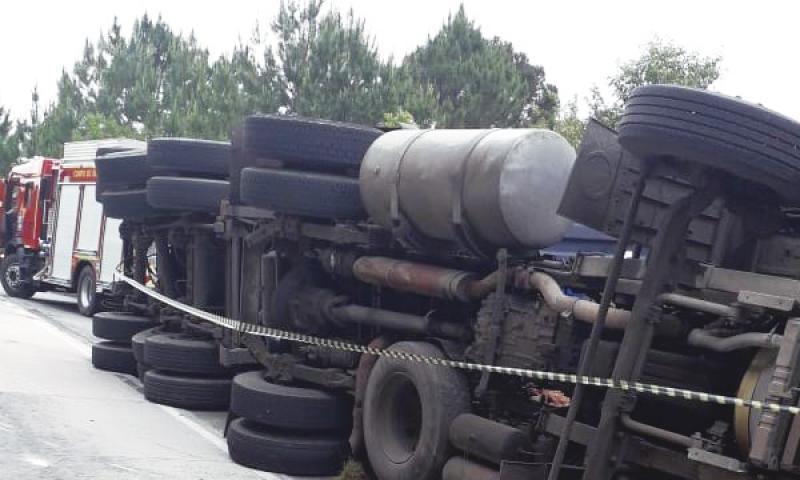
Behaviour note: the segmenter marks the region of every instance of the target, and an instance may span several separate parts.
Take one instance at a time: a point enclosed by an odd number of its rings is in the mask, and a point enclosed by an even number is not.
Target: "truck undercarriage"
[[[800,421],[786,409],[751,408],[752,401],[789,408],[798,406],[800,320],[795,317],[800,293],[796,201],[799,124],[739,100],[677,87],[653,86],[639,89],[627,106],[619,133],[590,122],[577,158],[563,139],[548,131],[526,130],[372,132],[354,126],[286,117],[252,116],[234,136],[230,160],[230,188],[218,210],[205,209],[190,194],[178,199],[196,208],[123,219],[124,273],[142,285],[150,278],[159,292],[182,303],[247,324],[340,343],[322,345],[264,337],[207,323],[118,283],[121,307],[160,318],[164,327],[214,340],[219,362],[233,378],[228,436],[231,457],[247,466],[293,474],[335,474],[348,454],[363,461],[379,480],[421,479],[646,478],[725,479],[795,478],[800,469]],[[566,256],[547,251],[565,234],[566,218],[610,235],[618,242],[614,256],[585,249]],[[493,372],[480,365],[610,379],[616,387]],[[274,442],[303,442],[320,441],[306,459],[276,460]],[[330,345],[360,345],[396,354],[373,356]],[[437,357],[474,366],[461,370],[435,364]],[[616,388],[640,382],[657,388]]]

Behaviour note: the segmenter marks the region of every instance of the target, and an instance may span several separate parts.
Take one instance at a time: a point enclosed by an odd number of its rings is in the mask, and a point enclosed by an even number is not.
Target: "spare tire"
[[[249,117],[245,121],[245,148],[258,156],[271,160],[276,160],[300,167],[318,168],[326,170],[356,169],[356,174],[363,157],[372,142],[383,133],[379,130],[361,125],[298,117],[274,115],[258,115]]]
[[[370,462],[378,478],[389,480],[400,479],[439,480],[445,462],[450,456],[449,431],[451,423],[458,416],[469,411],[470,399],[466,380],[461,373],[448,367],[418,363],[396,358],[380,357],[370,374],[364,399],[364,431],[366,448]],[[440,349],[429,343],[417,342],[398,342],[389,349],[416,355],[440,358],[445,357]]]
[[[244,168],[241,175],[241,196],[244,203],[286,214],[338,220],[357,219],[365,217],[361,200],[358,179],[326,174],[256,168]]]
[[[110,218],[125,219],[137,219],[151,217],[169,216],[169,212],[157,209],[151,206],[147,202],[147,192],[144,188],[139,190],[107,191],[99,195],[98,201],[103,204],[105,215]]]
[[[158,171],[164,171],[200,175],[209,175],[223,178],[228,176],[231,153],[231,145],[227,142],[181,138],[156,138],[148,141],[147,161],[152,168]]]
[[[94,336],[104,339],[121,342],[130,342],[133,336],[142,331],[158,325],[157,321],[151,318],[124,312],[101,312],[94,315],[92,319],[92,331]]]
[[[147,180],[153,175],[153,170],[147,165],[146,153],[140,150],[109,153],[95,158],[95,166],[97,175],[96,186],[96,193],[99,201],[99,195],[108,190],[117,190],[129,188],[143,187]]]
[[[310,431],[319,430],[328,430],[345,431],[351,427],[352,417],[352,398],[342,394],[336,394],[316,389],[279,385],[265,380],[263,371],[253,371],[240,374],[234,377],[231,395],[230,412],[238,416],[271,427]]]
[[[179,374],[175,374],[153,369],[147,369],[143,374],[144,394],[149,401],[160,404],[193,410],[226,410],[229,403],[231,382],[230,378],[208,378]]]
[[[339,473],[349,454],[349,446],[346,439],[328,435],[302,436],[297,434],[279,431],[239,418],[230,423],[227,434],[227,443],[231,459],[238,464],[264,471],[303,476],[333,476]]]
[[[212,213],[218,213],[221,201],[228,198],[229,188],[229,182],[224,180],[218,180],[195,178],[173,177],[163,177],[159,176],[150,178],[147,183],[147,201],[151,207],[167,210],[182,210]]]
[[[635,89],[626,104],[619,126],[618,143],[640,158],[672,157],[698,163],[721,170],[741,179],[767,187],[793,204],[800,203],[800,137],[800,123],[760,106],[736,98],[701,90],[671,85],[649,85]]]

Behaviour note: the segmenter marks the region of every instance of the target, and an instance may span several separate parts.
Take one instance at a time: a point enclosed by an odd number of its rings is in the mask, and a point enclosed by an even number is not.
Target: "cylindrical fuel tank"
[[[498,248],[543,248],[560,241],[570,222],[556,213],[575,159],[575,151],[567,141],[552,131],[537,129],[494,129],[490,130],[400,130],[384,134],[373,143],[366,154],[360,170],[360,186],[362,199],[371,218],[386,228],[392,228],[394,219],[401,216],[420,234],[431,239],[455,242],[460,238],[459,229],[465,227],[485,245]]]

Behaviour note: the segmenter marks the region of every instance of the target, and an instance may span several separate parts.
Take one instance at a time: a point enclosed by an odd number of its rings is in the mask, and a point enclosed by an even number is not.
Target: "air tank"
[[[575,151],[565,139],[552,131],[539,129],[498,129],[484,130],[467,129],[463,130],[400,130],[384,134],[371,145],[362,163],[360,173],[360,190],[365,207],[373,221],[386,228],[393,228],[401,218],[418,234],[430,239],[462,243],[465,230],[482,245],[492,248],[542,248],[555,244],[562,238],[571,222],[556,213],[576,156]]]

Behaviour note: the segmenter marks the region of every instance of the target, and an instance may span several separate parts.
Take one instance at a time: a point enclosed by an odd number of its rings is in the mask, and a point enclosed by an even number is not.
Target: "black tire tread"
[[[181,333],[161,333],[149,337],[145,340],[144,353],[144,363],[161,370],[191,374],[222,375],[230,374],[230,370],[219,364],[217,343],[212,340]]]
[[[370,145],[383,133],[379,130],[365,126],[347,123],[291,116],[271,115],[256,115],[247,118],[245,122],[245,148],[262,157],[285,162],[303,167],[315,167],[325,169],[357,169]]]
[[[357,179],[333,175],[325,174],[256,168],[244,168],[241,175],[241,195],[243,203],[287,214],[320,218],[345,220],[365,217]]]
[[[150,206],[157,209],[179,211],[183,210],[212,213],[218,213],[221,200],[228,198],[229,190],[229,182],[225,180],[220,180],[196,178],[156,176],[147,181],[147,201]]]
[[[148,369],[143,376],[144,392],[145,398],[154,403],[193,410],[225,410],[229,404],[231,380],[226,378],[205,378],[172,374],[154,369]]]
[[[230,458],[238,464],[264,471],[303,476],[333,476],[339,473],[349,453],[349,446],[346,439],[328,436],[301,436],[296,434],[282,433],[271,431],[252,422],[240,418],[233,421],[228,428],[227,439]]]
[[[230,410],[237,416],[271,427],[308,431],[319,431],[330,430],[345,431],[350,428],[352,421],[352,399],[345,395],[332,393],[316,389],[281,385],[268,382],[260,370],[238,374],[233,381]]]
[[[627,102],[619,126],[619,142],[626,149],[643,158],[655,156],[673,156],[704,164],[728,173],[746,181],[764,186],[776,192],[792,203],[800,203],[800,191],[795,187],[800,181],[800,123],[760,106],[731,97],[701,90],[669,85],[650,85],[637,88]]]
[[[164,171],[200,175],[207,175],[222,178],[228,177],[231,154],[231,144],[227,142],[174,137],[176,138],[156,138],[148,141],[147,162],[154,171]]]
[[[0,281],[6,294],[14,298],[29,299],[37,292],[31,284],[27,284],[18,288],[15,288],[8,284],[7,284],[5,276],[6,272],[6,268],[14,262],[18,262],[19,256],[15,253],[9,253],[4,256],[0,262]]]
[[[108,191],[101,193],[98,199],[104,206],[104,214],[108,217],[122,219],[134,219],[167,216],[169,216],[170,212],[151,207],[147,202],[147,189],[138,189],[136,190]]]
[[[146,153],[141,150],[129,150],[109,153],[98,156],[95,160],[95,166],[97,174],[96,187],[96,194],[99,200],[99,195],[108,190],[116,190],[134,188],[142,188],[146,182],[153,174],[146,161]]]
[[[121,342],[131,342],[133,336],[145,329],[149,329],[158,325],[157,321],[148,317],[122,312],[98,312],[92,318],[92,331],[94,336],[106,340]]]
[[[125,343],[104,341],[92,345],[92,353],[91,357],[92,365],[96,368],[102,370],[133,375],[137,375],[136,362],[130,345]]]

